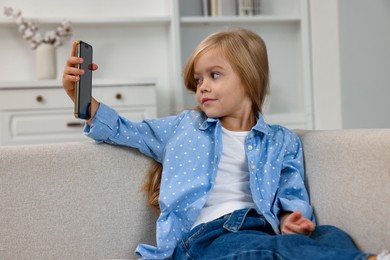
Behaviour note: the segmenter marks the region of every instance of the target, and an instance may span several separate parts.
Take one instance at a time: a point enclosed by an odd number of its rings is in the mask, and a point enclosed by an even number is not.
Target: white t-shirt
[[[248,131],[230,131],[222,127],[222,137],[223,149],[213,189],[211,190],[206,202],[193,226],[194,227],[199,224],[208,222],[230,213],[237,209],[248,208],[255,208],[250,189],[248,164],[245,151],[245,140],[248,134]]]

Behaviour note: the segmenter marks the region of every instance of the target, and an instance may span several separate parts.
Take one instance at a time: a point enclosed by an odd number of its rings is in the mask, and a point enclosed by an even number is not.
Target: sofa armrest
[[[296,131],[302,140],[304,152],[306,175],[311,201],[316,213],[319,224],[328,224],[338,226],[352,236],[358,247],[364,251],[377,253],[390,246],[390,224],[389,220],[390,214],[390,129],[368,129],[366,130],[304,131]]]

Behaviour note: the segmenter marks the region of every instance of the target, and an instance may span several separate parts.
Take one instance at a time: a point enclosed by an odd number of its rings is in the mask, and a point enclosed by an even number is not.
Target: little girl
[[[132,122],[118,115],[116,111],[93,99],[91,107],[92,118],[87,123],[84,130],[87,135],[97,141],[136,148],[162,165],[162,175],[151,176],[157,181],[158,203],[160,212],[156,229],[157,246],[139,245],[135,252],[144,259],[260,259],[264,257],[283,259],[311,259],[316,258],[339,259],[367,259],[370,255],[358,251],[349,237],[339,229],[329,226],[315,227],[313,213],[304,183],[304,171],[301,141],[294,133],[283,127],[265,123],[262,116],[262,106],[268,90],[269,79],[267,51],[263,40],[255,33],[242,29],[215,33],[201,42],[189,59],[184,72],[185,86],[196,94],[198,109],[185,111],[176,116],[138,122]],[[84,60],[75,57],[75,46],[65,68],[63,78],[64,89],[73,101],[74,98],[74,84],[84,72],[74,66]]]

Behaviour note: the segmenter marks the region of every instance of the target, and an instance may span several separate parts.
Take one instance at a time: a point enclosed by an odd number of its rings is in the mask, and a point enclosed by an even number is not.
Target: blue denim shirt
[[[161,182],[159,202],[161,213],[157,221],[156,236],[157,247],[142,244],[137,247],[136,253],[146,259],[162,259],[170,257],[182,235],[190,230],[206,200],[208,193],[212,189],[222,151],[222,131],[220,119],[208,118],[202,113],[197,111],[185,111],[176,116],[133,122],[119,116],[117,112],[101,103],[90,127],[86,125],[84,132],[98,142],[102,142],[133,147],[163,164],[163,170]],[[299,138],[292,132],[284,127],[266,124],[260,114],[257,123],[251,130],[246,139],[245,147],[248,163],[252,196],[258,210],[272,226],[276,234],[280,234],[278,216],[280,212],[299,210],[303,216],[314,221],[312,209],[309,203],[308,194],[304,185],[304,172],[302,147]]]

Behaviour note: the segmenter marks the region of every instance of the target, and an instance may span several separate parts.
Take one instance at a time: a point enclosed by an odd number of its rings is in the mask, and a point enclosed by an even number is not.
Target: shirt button
[[[253,150],[253,146],[249,145],[248,148],[249,151]]]
[[[256,165],[255,164],[251,164],[251,169],[254,170],[256,169]]]

